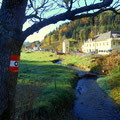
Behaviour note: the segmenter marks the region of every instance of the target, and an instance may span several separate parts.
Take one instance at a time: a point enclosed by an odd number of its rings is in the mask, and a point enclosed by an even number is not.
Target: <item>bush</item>
[[[101,66],[99,65],[91,65],[91,68],[90,72],[97,73],[97,74],[101,74],[102,72]]]
[[[109,75],[113,73],[114,72],[118,72],[120,69],[119,70],[120,60],[120,54],[118,54],[116,55],[111,53],[111,55],[102,56],[98,57],[95,58],[94,62],[92,62],[90,68],[92,69],[89,71],[94,72],[99,74],[108,75]]]

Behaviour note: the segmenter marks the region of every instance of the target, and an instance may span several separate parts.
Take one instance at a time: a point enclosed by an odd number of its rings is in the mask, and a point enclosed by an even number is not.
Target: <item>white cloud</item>
[[[41,41],[44,39],[44,36],[54,30],[62,24],[66,22],[69,22],[67,21],[61,21],[56,24],[52,24],[43,28],[37,33],[36,32],[32,35],[31,35],[27,38],[25,42],[28,42],[26,41],[31,42],[38,40]],[[31,24],[27,23],[23,26],[23,30],[28,29],[26,28],[30,27],[30,25]]]

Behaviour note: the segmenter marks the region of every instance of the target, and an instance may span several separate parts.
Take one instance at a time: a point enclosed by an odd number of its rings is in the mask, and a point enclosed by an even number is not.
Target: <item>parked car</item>
[[[83,53],[83,51],[79,51],[81,50],[77,51],[77,53]]]

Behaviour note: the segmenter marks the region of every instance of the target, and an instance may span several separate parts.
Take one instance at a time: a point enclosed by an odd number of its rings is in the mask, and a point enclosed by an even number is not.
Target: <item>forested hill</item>
[[[93,19],[94,18],[81,18],[83,19],[73,21],[69,23],[66,23],[62,25],[54,31],[46,35],[43,41],[42,42],[42,47],[44,48],[51,49],[55,49],[59,51],[61,50],[62,45],[62,41],[67,38],[68,39],[71,41],[73,41],[71,47],[72,45],[72,49],[76,49],[80,47],[83,41],[89,38],[91,38],[95,35],[99,33],[103,33],[109,31],[120,31],[120,15],[115,16],[115,14],[109,11],[101,14]],[[76,43],[78,44],[75,44]]]

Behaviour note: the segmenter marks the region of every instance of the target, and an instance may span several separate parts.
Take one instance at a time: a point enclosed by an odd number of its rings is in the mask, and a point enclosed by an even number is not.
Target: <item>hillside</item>
[[[62,47],[62,41],[67,38],[68,39],[71,41],[71,49],[73,50],[80,49],[80,47],[84,41],[85,40],[89,38],[91,38],[95,35],[99,33],[104,33],[110,31],[120,31],[120,17],[119,15],[115,16],[115,14],[109,11],[107,12],[105,12],[99,15],[94,18],[83,18],[79,20],[72,21],[68,23],[66,23],[62,25],[58,28],[52,32],[46,35],[43,41],[42,42],[42,48],[47,49],[51,49],[59,51],[61,51]]]

